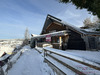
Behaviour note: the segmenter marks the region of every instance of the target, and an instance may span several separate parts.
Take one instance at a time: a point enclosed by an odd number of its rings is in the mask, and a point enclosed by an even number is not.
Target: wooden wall
[[[71,49],[80,50],[86,50],[86,45],[83,39],[82,37],[81,39],[81,34],[77,33],[76,32],[69,29],[70,33],[67,45],[67,49]]]

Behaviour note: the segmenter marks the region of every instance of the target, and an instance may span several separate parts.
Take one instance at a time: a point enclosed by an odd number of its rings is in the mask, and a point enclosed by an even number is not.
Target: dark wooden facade
[[[67,45],[68,47],[66,48],[71,49],[75,49],[76,50],[77,49],[82,50],[86,50],[86,46],[85,42],[79,33],[77,33],[69,29],[70,33],[70,34]]]
[[[100,33],[96,32],[97,33],[87,32],[78,28],[72,26],[66,23],[62,22],[63,21],[59,19],[50,15],[47,16],[42,32],[41,31],[41,35],[42,35],[46,34],[60,31],[65,30],[67,31],[65,32],[69,35],[64,36],[66,35],[58,36],[57,35],[52,37],[51,38],[51,42],[48,42],[53,45],[54,48],[57,48],[65,50],[69,49],[78,50],[96,50],[100,49]],[[43,45],[43,43],[47,43],[45,40],[45,38],[41,38],[41,42],[40,43],[42,42]],[[57,42],[59,41],[59,37],[60,37],[62,41],[61,43]]]

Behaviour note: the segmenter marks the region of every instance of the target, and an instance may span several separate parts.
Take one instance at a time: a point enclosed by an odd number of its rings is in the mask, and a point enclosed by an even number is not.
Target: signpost
[[[46,41],[49,42],[51,41],[51,35],[46,35]]]

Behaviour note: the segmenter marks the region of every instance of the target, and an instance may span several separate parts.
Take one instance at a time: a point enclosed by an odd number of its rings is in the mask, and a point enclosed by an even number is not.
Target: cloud
[[[73,12],[68,9],[65,11],[63,11],[56,15],[59,17],[65,20],[72,19],[80,17],[80,14],[73,13]]]
[[[70,18],[79,17],[80,17],[80,14],[78,14],[74,13],[69,10],[68,9],[65,13],[65,14],[69,14]]]
[[[57,13],[57,17],[68,23],[72,25],[74,25],[80,27],[77,25],[81,25],[82,23],[81,19],[80,21],[79,19],[81,15],[80,13],[76,13],[71,11],[72,10],[66,9],[66,11],[63,11],[58,14]]]
[[[85,10],[87,9],[81,9],[83,10],[77,9],[76,11],[76,7],[74,5],[70,4],[67,5],[69,6],[58,13],[56,15],[57,17],[71,25],[73,25],[79,27],[83,26],[83,21],[88,17],[93,16],[91,14],[87,14],[89,13]]]
[[[0,24],[1,30],[0,28],[0,33],[2,33],[2,35],[0,35],[0,37],[5,36],[3,37],[8,36],[8,38],[20,37],[22,38],[23,36],[21,35],[23,35],[26,28],[27,27],[28,27],[30,34],[40,34],[40,33],[42,30],[47,14],[50,14],[71,24],[78,26],[80,26],[85,18],[90,15],[87,14],[86,10],[76,10],[76,7],[71,4],[64,4],[57,2],[59,1],[51,0],[46,1],[48,0],[1,0],[0,3],[0,11],[1,9],[0,16]]]
[[[1,19],[0,20],[0,25],[2,29],[0,30],[2,33],[2,35],[0,35],[1,36],[6,36],[10,37],[12,33],[12,37],[18,38],[18,37],[22,38],[22,34],[23,35],[26,28],[27,26],[31,35],[32,33],[36,34],[40,34],[41,31],[44,23],[45,19],[46,16],[39,14],[41,13],[35,13],[38,11],[34,12],[30,11],[26,9],[19,5],[12,2],[5,2],[5,3],[2,7],[3,12],[2,10],[1,16],[2,14],[3,16],[1,17],[5,17]],[[8,12],[6,13],[8,14],[4,14],[3,11],[5,11],[5,13]],[[8,10],[5,10],[3,9],[7,9]]]

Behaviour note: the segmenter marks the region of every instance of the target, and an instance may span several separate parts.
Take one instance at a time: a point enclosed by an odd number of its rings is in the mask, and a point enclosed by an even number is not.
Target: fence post
[[[4,72],[1,66],[0,67],[0,75],[4,75]]]

